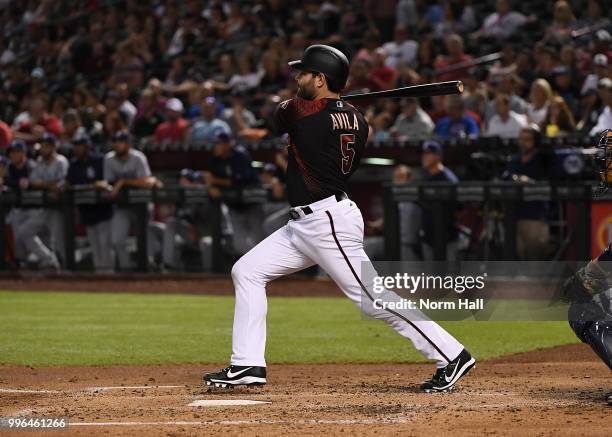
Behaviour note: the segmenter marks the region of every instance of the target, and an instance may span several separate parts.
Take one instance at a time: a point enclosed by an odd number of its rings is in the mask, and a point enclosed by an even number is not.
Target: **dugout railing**
[[[176,186],[171,187],[144,189],[125,189],[115,198],[110,197],[110,192],[102,190],[82,190],[74,189],[55,193],[49,190],[4,191],[0,196],[0,226],[4,229],[7,216],[11,208],[51,208],[61,210],[64,224],[65,252],[64,268],[68,270],[76,270],[75,253],[76,232],[75,231],[76,207],[80,205],[113,204],[123,208],[130,208],[135,218],[132,227],[137,244],[136,257],[136,271],[146,273],[149,269],[147,244],[148,240],[147,235],[150,218],[150,204],[173,204],[178,208],[184,206],[209,205],[212,233],[212,267],[215,272],[223,271],[224,267],[221,245],[221,204],[223,203],[231,207],[261,204],[267,201],[269,193],[265,188],[253,187],[238,189],[222,189],[219,198],[212,198],[205,187],[186,187]],[[6,232],[0,232],[0,254],[6,254]],[[5,256],[0,256],[0,269],[5,269],[7,265]]]
[[[449,238],[446,223],[449,214],[454,214],[456,209],[466,204],[479,204],[485,212],[495,210],[503,230],[501,257],[496,260],[516,260],[516,233],[517,211],[523,202],[537,201],[566,204],[573,203],[572,213],[571,242],[573,246],[576,259],[589,259],[591,252],[591,202],[610,202],[612,198],[610,194],[602,195],[597,184],[582,182],[573,182],[569,184],[554,184],[542,183],[524,184],[513,182],[463,182],[456,184],[441,182],[416,182],[402,185],[386,184],[384,190],[384,235],[385,257],[390,260],[400,260],[399,214],[398,202],[412,202],[426,206],[430,212],[429,216],[433,221],[433,250],[434,260],[443,261],[446,257],[446,248]]]

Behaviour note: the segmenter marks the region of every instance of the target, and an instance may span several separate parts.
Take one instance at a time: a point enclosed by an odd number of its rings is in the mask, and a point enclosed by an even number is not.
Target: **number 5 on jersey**
[[[349,174],[351,170],[355,154],[355,151],[353,147],[355,139],[355,134],[341,134],[340,137],[340,146],[342,155],[342,159],[341,166],[343,174]]]

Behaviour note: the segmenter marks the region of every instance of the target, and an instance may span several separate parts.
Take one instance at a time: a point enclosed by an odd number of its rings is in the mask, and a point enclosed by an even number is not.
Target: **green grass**
[[[60,365],[158,364],[165,363],[226,363],[230,354],[234,298],[217,296],[64,293],[54,292],[45,293],[0,291],[0,363],[37,366]],[[409,343],[381,322],[364,320],[356,307],[345,298],[285,298],[269,298],[267,359],[269,363],[396,362],[421,362],[421,357]],[[465,321],[441,323],[480,359],[576,342],[575,337],[565,322],[486,322]]]

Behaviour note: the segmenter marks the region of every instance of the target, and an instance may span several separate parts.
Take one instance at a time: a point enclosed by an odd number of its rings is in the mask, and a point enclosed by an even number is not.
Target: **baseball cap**
[[[182,113],[184,108],[182,101],[177,98],[172,98],[167,101],[165,108],[172,111]]]
[[[422,147],[422,151],[425,153],[431,153],[439,155],[442,155],[442,147],[439,142],[433,141],[425,141]]]
[[[601,54],[597,54],[593,57],[593,61],[594,65],[600,66],[604,66],[604,67],[608,65],[608,60],[606,55],[599,53]]]
[[[611,90],[612,88],[612,79],[606,77],[601,79],[598,82],[598,88],[605,88],[603,89]]]
[[[276,165],[273,163],[266,163],[263,167],[263,172],[271,174],[275,174],[276,173],[278,169]]]
[[[552,74],[555,76],[567,75],[570,74],[570,69],[566,66],[558,66],[553,69]]]
[[[10,145],[7,150],[7,153],[9,153],[13,150],[19,150],[23,152],[27,152],[27,147],[24,141],[20,140],[14,140]]]
[[[46,132],[41,139],[41,143],[51,144],[55,146],[56,144],[57,146],[57,137],[53,134]]]
[[[43,79],[45,77],[45,73],[43,69],[39,67],[35,67],[31,72],[31,77],[39,79]]]
[[[180,172],[180,177],[183,177],[189,180],[193,180],[194,171],[191,169],[187,168],[183,168]]]
[[[221,131],[216,132],[214,136],[214,142],[224,142],[222,143],[230,142],[232,138],[231,133],[228,132],[224,130],[219,130]]]
[[[603,29],[599,29],[595,34],[595,38],[597,41],[604,42],[610,42],[612,38],[610,34],[607,30]]]
[[[86,134],[78,134],[73,140],[73,144],[76,145],[91,145],[91,141],[88,135]]]
[[[113,141],[115,142],[124,141],[128,141],[129,143],[130,137],[130,136],[128,132],[123,130],[116,132],[113,137]]]

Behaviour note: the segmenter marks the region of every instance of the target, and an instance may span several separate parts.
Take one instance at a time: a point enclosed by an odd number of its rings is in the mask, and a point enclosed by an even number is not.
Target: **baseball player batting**
[[[475,360],[457,340],[434,321],[424,319],[423,314],[415,312],[414,319],[392,311],[374,308],[372,297],[372,284],[364,283],[361,278],[362,262],[371,263],[363,249],[364,222],[359,207],[345,194],[348,180],[358,167],[368,136],[369,126],[362,114],[354,107],[340,98],[339,93],[346,83],[349,71],[349,62],[343,53],[330,46],[314,45],[307,48],[301,60],[288,63],[297,73],[295,77],[298,87],[297,96],[279,104],[274,117],[279,133],[289,133],[290,140],[287,173],[287,192],[291,209],[288,223],[261,242],[237,261],[231,271],[236,294],[231,361],[229,366],[217,372],[203,375],[205,384],[220,387],[243,385],[261,385],[266,383],[266,362],[264,357],[266,340],[266,284],[277,278],[317,264],[324,269],[346,295],[368,315],[384,321],[414,345],[425,357],[437,361],[437,372],[420,386],[426,392],[448,391],[474,366]]]

